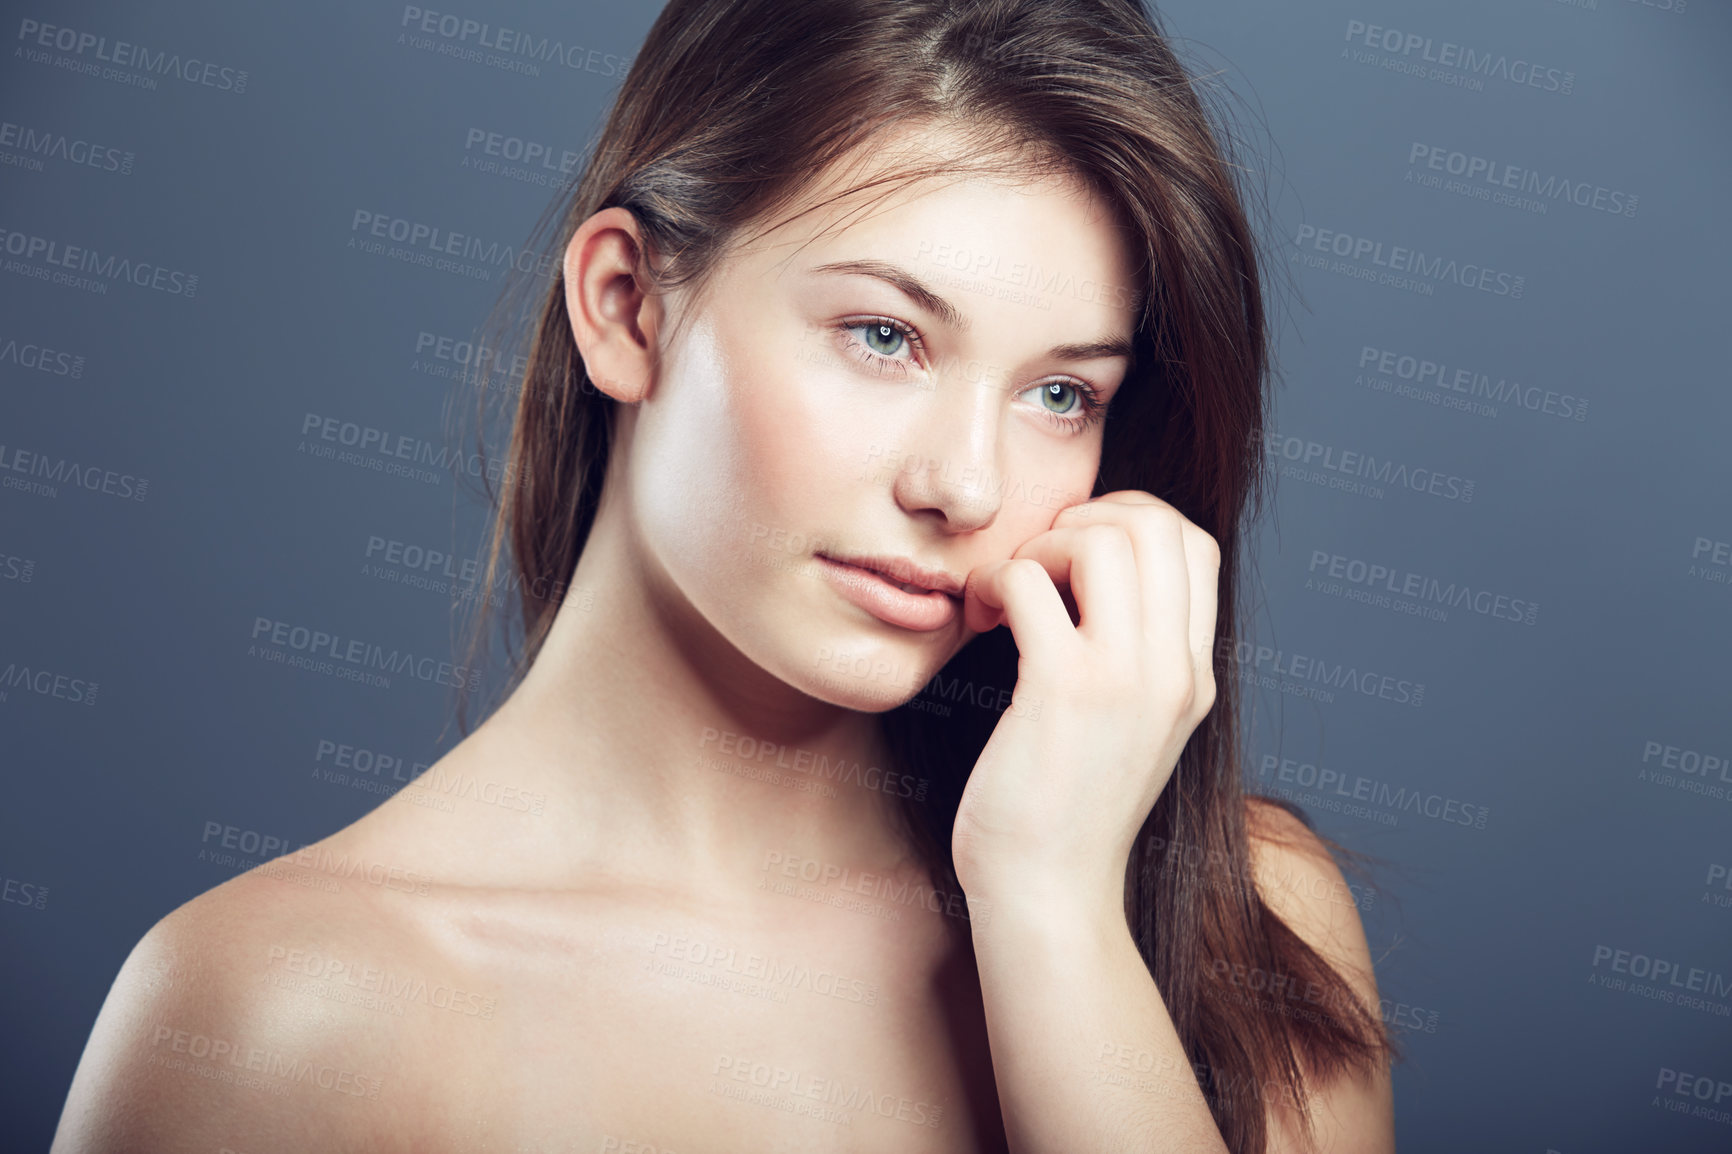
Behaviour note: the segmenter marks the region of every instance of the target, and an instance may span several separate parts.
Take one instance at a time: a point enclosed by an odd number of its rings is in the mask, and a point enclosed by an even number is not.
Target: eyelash
[[[1042,417],[1061,431],[1070,434],[1081,434],[1105,417],[1108,406],[1100,401],[1098,392],[1083,381],[1065,379],[1031,387],[1024,392],[1061,383],[1077,392],[1084,414],[1079,417],[1066,417],[1040,407]],[[847,333],[870,327],[888,326],[900,333],[915,351],[924,355],[925,346],[918,332],[910,325],[894,318],[882,316],[868,316],[844,321],[837,326],[837,331]],[[878,354],[856,339],[850,342],[857,358],[874,369],[889,366],[904,377],[908,375],[907,362]]]

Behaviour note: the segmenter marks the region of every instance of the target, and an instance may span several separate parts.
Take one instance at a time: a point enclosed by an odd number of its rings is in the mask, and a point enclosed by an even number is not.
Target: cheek
[[[999,521],[1004,522],[1007,534],[1016,537],[1016,545],[1050,528],[1055,517],[1064,509],[1088,501],[1098,474],[1099,448],[1090,449],[1080,445],[1062,445],[1037,440],[1023,444],[1017,460],[1007,463],[1004,498]]]
[[[676,358],[665,365],[663,397],[641,410],[633,450],[634,488],[649,546],[678,581],[695,595],[702,589],[730,597],[759,584],[821,545],[810,534],[844,513],[848,450],[834,439],[846,428],[823,404],[825,391],[795,358],[779,348],[774,333],[756,333],[745,320],[693,325]]]
[[[761,518],[790,533],[839,532],[846,537],[868,486],[867,467],[874,445],[894,436],[895,410],[879,396],[847,379],[845,371],[807,347],[818,338],[779,343],[766,338],[749,377],[735,388],[733,414],[739,450],[744,456],[740,495]]]
[[[685,579],[712,566],[719,557],[748,539],[753,505],[747,492],[753,468],[747,438],[743,435],[736,397],[738,365],[707,323],[694,325],[675,356],[670,356],[656,385],[659,394],[639,408],[630,453],[635,514],[649,547],[670,571]]]
[[[752,498],[752,507],[771,517],[792,514],[789,503],[813,477],[819,466],[832,456],[832,447],[796,374],[779,364],[765,364],[736,390],[733,417],[741,459],[737,467],[737,482],[744,496]]]

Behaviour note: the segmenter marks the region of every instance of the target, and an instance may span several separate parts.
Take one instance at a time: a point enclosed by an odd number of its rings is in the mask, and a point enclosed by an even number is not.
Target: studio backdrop
[[[1157,14],[1230,127],[1267,233],[1280,379],[1265,449],[1279,481],[1252,539],[1254,632],[1231,656],[1254,713],[1253,788],[1303,806],[1321,832],[1379,862],[1352,883],[1390,1023],[1408,1054],[1393,1076],[1399,1146],[1404,1152],[1732,1150],[1732,313],[1732,6],[1719,0],[1168,0]],[[660,5],[650,1],[227,4],[28,0],[8,7],[0,87],[0,1146],[45,1151],[90,1027],[126,952],[159,917],[230,876],[344,827],[454,744],[453,693],[500,670],[465,664],[453,606],[475,601],[490,456],[460,432],[467,385],[494,352],[477,334],[509,273],[546,276],[526,242],[545,208],[565,194]],[[961,250],[942,258],[976,280],[1001,275]]]

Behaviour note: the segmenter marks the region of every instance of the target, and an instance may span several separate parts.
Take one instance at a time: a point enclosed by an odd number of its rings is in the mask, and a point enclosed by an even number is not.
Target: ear
[[[657,337],[663,318],[660,298],[647,292],[643,277],[646,247],[637,220],[627,209],[615,206],[594,214],[579,227],[566,248],[563,263],[563,281],[569,323],[589,377],[596,388],[623,403],[637,403],[648,393],[657,361]]]

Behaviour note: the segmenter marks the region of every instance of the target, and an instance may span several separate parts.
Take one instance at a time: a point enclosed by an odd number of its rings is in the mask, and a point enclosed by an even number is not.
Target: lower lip
[[[958,607],[955,599],[941,592],[931,591],[920,594],[907,592],[878,573],[816,554],[822,570],[844,599],[889,624],[914,631],[929,632],[945,627],[955,619]]]

